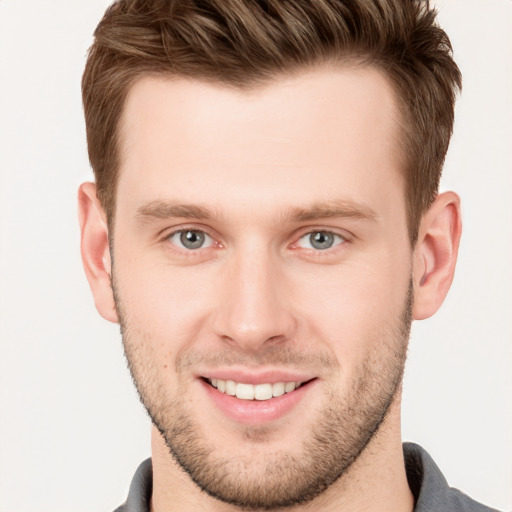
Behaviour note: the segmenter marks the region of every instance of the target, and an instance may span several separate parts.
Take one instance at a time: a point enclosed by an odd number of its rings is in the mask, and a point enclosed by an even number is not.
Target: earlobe
[[[450,288],[454,275],[462,227],[460,211],[460,198],[454,192],[447,192],[439,194],[429,209],[424,215],[420,224],[418,240],[414,252],[414,267],[413,271],[414,289],[414,300],[413,317],[418,320],[430,317],[440,308]]]
[[[118,320],[111,283],[111,264],[109,247],[108,230],[105,214],[97,197],[95,183],[84,183],[80,186],[78,195],[79,203],[79,220],[81,232],[81,252],[84,268],[95,302],[96,308],[105,319],[117,324]]]

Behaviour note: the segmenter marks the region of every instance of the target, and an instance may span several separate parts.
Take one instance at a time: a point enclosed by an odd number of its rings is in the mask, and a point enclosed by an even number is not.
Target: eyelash
[[[293,250],[297,250],[301,248],[316,256],[332,254],[332,251],[350,241],[349,237],[329,229],[314,228],[307,231],[302,232],[295,242],[289,246]],[[168,242],[176,248],[174,250],[182,253],[185,252],[190,255],[199,254],[200,249],[221,248],[224,246],[221,242],[217,242],[213,236],[203,229],[196,227],[185,227],[180,229],[175,230],[164,236],[163,241]],[[179,246],[176,242],[172,242],[172,238],[187,232],[191,232],[200,233],[209,238],[212,242],[206,247],[202,246],[195,249],[188,248]],[[335,239],[334,245],[325,249],[305,248],[298,245],[301,240],[316,233],[321,233],[325,235],[332,235]],[[335,242],[338,238],[338,243]]]
[[[329,235],[334,238],[333,245],[324,249],[318,249],[313,247],[309,248],[302,247],[302,248],[319,255],[323,253],[327,254],[331,252],[348,241],[346,236],[341,235],[341,234],[331,230],[327,229],[315,229],[304,232],[292,246],[298,246],[299,242],[307,237],[311,238],[312,234],[318,234]],[[338,239],[338,243],[336,243],[336,239]]]
[[[176,246],[178,251],[183,251],[191,254],[196,253],[201,249],[206,249],[214,246],[219,247],[223,245],[215,241],[215,237],[210,235],[203,229],[199,229],[195,227],[186,227],[174,231],[166,235],[162,241],[171,242],[171,246],[172,245]],[[176,243],[172,242],[172,238],[176,236],[189,232],[200,233],[207,237],[211,240],[211,244],[206,247],[200,247],[196,249],[190,249],[185,247],[181,247]]]

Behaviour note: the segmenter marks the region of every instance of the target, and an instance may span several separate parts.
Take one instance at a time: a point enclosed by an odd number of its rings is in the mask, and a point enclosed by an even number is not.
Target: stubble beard
[[[204,492],[217,499],[245,510],[271,510],[289,507],[309,502],[346,474],[378,431],[401,387],[412,318],[412,282],[410,284],[402,313],[383,338],[371,344],[374,348],[363,364],[356,382],[342,394],[332,386],[325,393],[324,406],[318,410],[309,433],[302,443],[302,449],[297,453],[283,451],[267,453],[263,460],[255,460],[255,456],[238,456],[234,453],[227,457],[217,455],[215,443],[205,437],[202,427],[187,405],[186,390],[173,398],[157,379],[153,370],[155,363],[146,349],[145,335],[130,326],[116,292],[116,306],[120,323],[124,349],[129,369],[141,401],[177,463]],[[246,427],[243,438],[258,450],[264,451],[267,438],[265,427]],[[298,362],[305,362],[302,355],[285,350],[264,355],[264,363],[289,364],[294,359]],[[177,360],[177,368],[185,368],[203,356],[192,352],[183,354],[184,361]],[[324,363],[334,367],[339,364],[329,354],[316,357]]]

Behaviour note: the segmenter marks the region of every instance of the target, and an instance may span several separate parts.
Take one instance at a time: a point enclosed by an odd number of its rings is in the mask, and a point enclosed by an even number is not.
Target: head
[[[457,196],[436,193],[452,127],[454,95],[461,82],[446,35],[434,23],[435,13],[419,2],[394,1],[161,1],[114,2],[98,27],[82,81],[89,152],[97,184],[81,187],[82,253],[99,312],[107,319],[120,322],[127,359],[139,394],[177,467],[182,467],[199,487],[216,498],[242,507],[268,509],[308,501],[335,485],[345,485],[352,469],[380,436],[379,445],[393,444],[399,434],[399,398],[411,320],[433,315],[446,295],[453,275],[460,231]]]

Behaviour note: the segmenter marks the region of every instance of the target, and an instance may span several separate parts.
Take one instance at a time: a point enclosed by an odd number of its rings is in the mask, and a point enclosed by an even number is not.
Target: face
[[[411,251],[408,238],[398,144],[395,100],[391,86],[379,72],[365,67],[315,70],[247,92],[181,79],[146,78],[134,85],[128,97],[121,130],[122,153],[112,245],[113,283],[127,358],[141,398],[176,461],[204,491],[224,501],[249,508],[272,508],[308,501],[342,477],[379,430],[401,383],[411,317]]]

